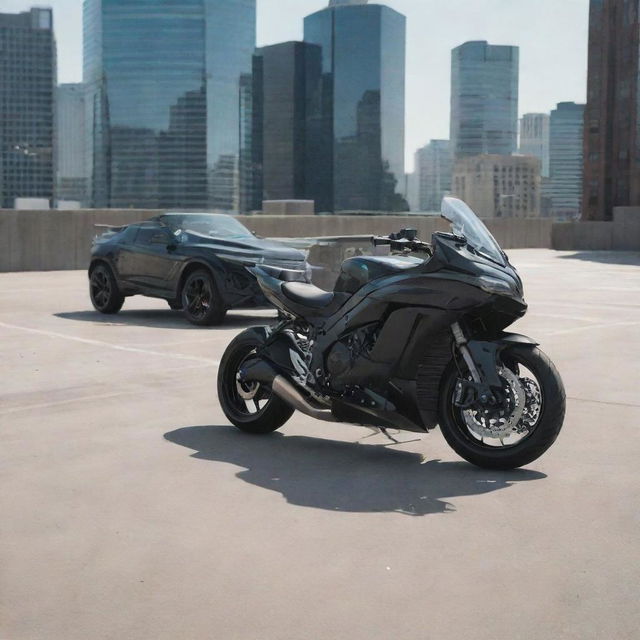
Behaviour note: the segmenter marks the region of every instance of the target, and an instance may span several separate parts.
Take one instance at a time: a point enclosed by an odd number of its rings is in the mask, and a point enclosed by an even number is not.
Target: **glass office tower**
[[[239,206],[240,106],[241,76],[251,71],[251,59],[255,44],[256,15],[255,0],[84,0],[84,78],[87,89],[87,114],[91,201],[95,207],[120,207],[236,210]]]
[[[466,43],[452,50],[451,131],[451,141],[455,157],[485,154],[510,155],[517,150],[519,58],[519,47],[489,45],[486,40]]]
[[[442,198],[451,193],[452,187],[453,159],[449,140],[431,140],[429,144],[417,151],[415,155],[415,171],[418,183],[418,210],[425,212],[439,212],[441,208]]]
[[[551,112],[550,119],[550,178],[545,188],[545,195],[550,198],[552,215],[557,218],[578,218],[581,211],[583,183],[583,155],[584,115],[585,105],[571,102],[564,102],[558,104],[556,109]]]
[[[58,202],[58,208],[65,208],[65,204],[70,202],[86,204],[86,191],[87,185],[85,153],[85,94],[84,87],[81,83],[59,84],[56,93],[56,132],[57,136],[56,165],[56,198]]]
[[[544,179],[549,177],[549,166],[550,158],[549,154],[550,134],[550,118],[549,114],[539,113],[524,114],[520,122],[520,140],[519,153],[523,155],[531,155],[539,158],[541,162],[541,175]]]
[[[308,147],[307,107],[313,100],[322,80],[321,50],[319,46],[303,42],[286,42],[257,49],[254,59],[254,132],[255,199],[253,208],[259,209],[263,200],[301,199],[318,201],[324,194],[315,192],[314,188],[318,183],[313,171],[306,159]]]
[[[304,24],[305,41],[322,46],[322,76],[310,98],[308,114],[308,141],[307,160],[310,173],[317,177],[319,191],[324,194],[316,203],[317,211],[334,211],[357,210],[380,211],[407,210],[407,203],[400,194],[400,184],[404,177],[405,60],[406,20],[403,15],[385,6],[350,2],[345,4],[336,3],[307,17]]]
[[[56,77],[56,47],[54,38],[51,9],[32,8],[29,12],[14,14],[0,14],[0,208],[13,208],[17,198],[33,198],[51,203],[54,195],[54,108]]]

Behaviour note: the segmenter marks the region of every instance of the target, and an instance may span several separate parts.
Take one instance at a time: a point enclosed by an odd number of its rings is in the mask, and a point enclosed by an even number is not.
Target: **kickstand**
[[[389,434],[386,428],[376,427],[365,427],[373,432],[366,436],[365,436],[357,441],[358,443],[381,433],[385,435],[389,440],[391,444],[385,446],[390,446],[422,441],[420,438],[404,441],[400,441],[395,438]]]
[[[389,434],[386,428],[382,427],[380,427],[380,432],[386,436],[389,440],[395,444],[401,444],[401,442]]]

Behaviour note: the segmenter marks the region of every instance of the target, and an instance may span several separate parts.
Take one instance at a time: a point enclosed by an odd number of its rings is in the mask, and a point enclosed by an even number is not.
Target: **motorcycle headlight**
[[[479,285],[482,290],[490,294],[505,295],[513,295],[514,291],[512,287],[508,283],[503,280],[493,278],[485,276],[479,277]]]

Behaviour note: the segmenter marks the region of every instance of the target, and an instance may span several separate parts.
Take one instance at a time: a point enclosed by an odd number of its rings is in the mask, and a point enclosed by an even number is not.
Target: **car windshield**
[[[168,214],[160,217],[160,221],[167,226],[174,232],[178,231],[189,232],[212,237],[230,238],[249,237],[252,235],[250,231],[234,218],[230,216],[222,214]]]
[[[506,264],[504,253],[497,242],[484,224],[467,204],[457,198],[447,197],[443,199],[441,213],[442,217],[451,223],[452,232],[456,235],[465,238],[469,247],[477,253],[503,266]]]

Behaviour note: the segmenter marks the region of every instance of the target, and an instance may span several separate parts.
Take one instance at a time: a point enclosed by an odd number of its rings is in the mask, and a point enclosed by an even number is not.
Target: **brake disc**
[[[530,378],[521,378],[519,379],[525,391],[526,397],[525,409],[521,420],[517,428],[518,433],[525,433],[531,430],[537,423],[540,417],[542,409],[542,395],[538,383]]]
[[[463,411],[464,420],[468,429],[473,433],[483,438],[503,439],[515,433],[520,433],[519,426],[527,405],[527,395],[524,387],[517,375],[505,367],[498,370],[498,375],[506,383],[505,390],[507,397],[505,405],[501,408],[485,412],[480,410],[470,409]]]
[[[241,381],[239,372],[236,376],[236,388],[239,396],[244,400],[251,400],[255,398],[260,388],[260,383],[256,382],[248,383]]]

